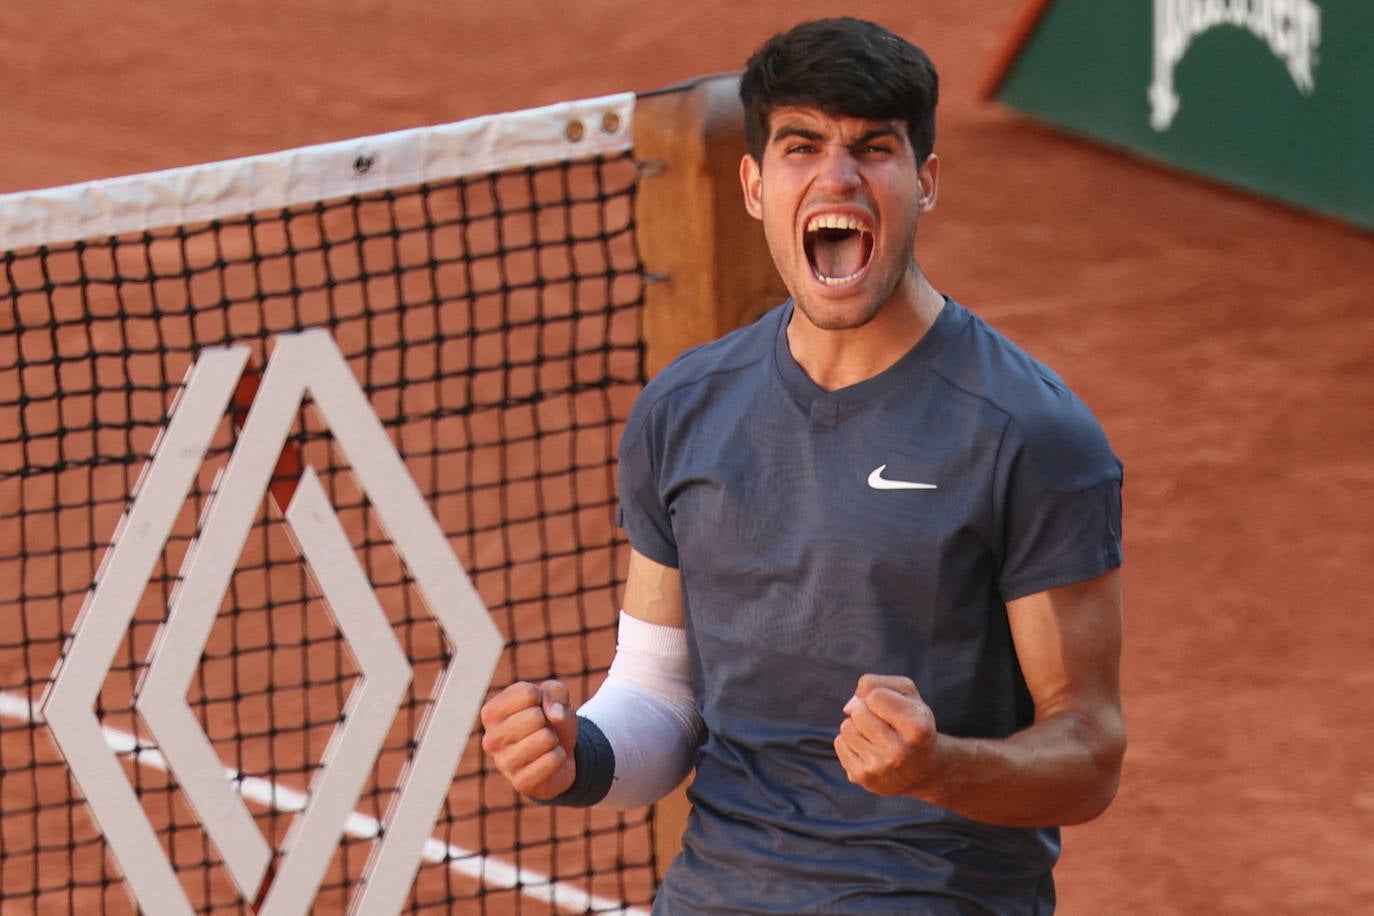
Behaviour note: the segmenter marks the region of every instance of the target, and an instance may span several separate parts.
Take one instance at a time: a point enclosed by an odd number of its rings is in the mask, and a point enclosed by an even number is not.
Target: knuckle
[[[541,699],[541,690],[532,683],[524,682],[519,682],[507,688],[512,700],[522,705],[537,704]]]
[[[494,732],[488,731],[483,734],[481,741],[481,746],[484,752],[490,755],[496,755],[501,749],[503,743],[499,737]]]

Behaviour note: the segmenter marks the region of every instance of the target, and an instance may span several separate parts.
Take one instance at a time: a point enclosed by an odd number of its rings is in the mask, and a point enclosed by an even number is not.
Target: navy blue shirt
[[[620,448],[620,519],[635,550],[681,572],[694,693],[709,735],[699,752],[684,847],[659,890],[655,913],[1048,913],[1053,909],[1058,830],[995,828],[910,797],[882,798],[850,783],[832,749],[845,706],[862,673],[910,676],[945,734],[1002,738],[1032,723],[1033,707],[1012,646],[1006,601],[1099,575],[1121,564],[1121,467],[1095,418],[1057,376],[963,307],[948,299],[936,322],[905,357],[873,379],[830,393],[816,385],[792,358],[786,339],[790,302],[716,342],[688,351],[649,383],[632,411]]]

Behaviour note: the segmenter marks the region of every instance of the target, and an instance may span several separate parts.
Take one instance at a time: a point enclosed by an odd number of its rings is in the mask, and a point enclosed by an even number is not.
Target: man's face
[[[833,330],[861,327],[889,302],[914,295],[916,272],[913,247],[919,215],[935,205],[939,161],[932,154],[919,168],[903,122],[833,117],[811,107],[786,107],[773,110],[762,163],[746,155],[740,168],[747,210],[762,222],[773,259],[799,310],[818,328]]]

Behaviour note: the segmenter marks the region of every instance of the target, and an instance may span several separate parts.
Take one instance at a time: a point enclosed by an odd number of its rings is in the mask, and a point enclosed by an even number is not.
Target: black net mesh
[[[249,375],[269,363],[277,335],[314,327],[329,331],[507,642],[492,685],[557,675],[583,698],[597,685],[613,650],[616,607],[628,548],[614,522],[614,448],[643,376],[640,332],[643,274],[634,238],[635,164],[628,152],[448,181],[156,231],[4,253],[0,292],[0,804],[0,912],[135,912],[120,871],[38,712],[39,703],[189,369],[208,346],[249,346]],[[330,429],[308,397],[299,409],[272,491],[263,496],[187,692],[186,700],[277,857],[360,675],[355,658],[282,520],[281,507],[303,465],[315,469],[413,671],[412,681],[321,886],[313,912],[343,912],[356,891],[451,651]],[[648,815],[552,809],[523,803],[482,757],[475,733],[466,746],[406,905],[408,912],[515,913],[590,912],[641,906],[652,900],[654,865]],[[223,418],[102,683],[93,711],[196,912],[250,912],[133,702],[217,478],[231,457],[240,429],[231,410]]]

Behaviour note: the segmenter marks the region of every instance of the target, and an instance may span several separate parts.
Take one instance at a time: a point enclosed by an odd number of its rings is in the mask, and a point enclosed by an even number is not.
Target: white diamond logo
[[[447,643],[452,657],[436,682],[414,750],[350,908],[355,913],[398,913],[404,902],[501,651],[503,640],[332,338],[319,330],[280,336],[245,423],[182,564],[180,580],[133,701],[245,901],[261,900],[258,913],[285,916],[307,914],[412,678],[412,670],[314,470],[304,468],[284,515],[287,526],[356,662],[360,674],[309,788],[307,804],[288,829],[275,878],[263,888],[274,855],[187,702],[187,691],[297,413],[307,395],[328,427]],[[239,347],[204,351],[190,372],[118,529],[43,702],[44,715],[141,909],[151,914],[190,914],[193,910],[161,843],[102,731],[93,707],[121,642],[246,366],[249,350]]]

